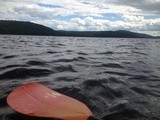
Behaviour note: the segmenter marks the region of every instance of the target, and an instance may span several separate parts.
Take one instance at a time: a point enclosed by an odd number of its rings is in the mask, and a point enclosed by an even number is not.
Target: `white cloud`
[[[72,18],[70,21],[66,22],[68,21],[53,20],[47,21],[49,20],[45,21],[47,20],[41,21],[35,21],[33,22],[37,22],[44,25],[49,26],[56,29],[65,30],[91,30],[91,31],[95,30],[99,31],[100,30],[117,30],[121,28],[125,27],[126,23],[121,21],[112,22],[112,21],[100,19],[95,19],[92,17],[87,17],[83,19],[77,18]]]
[[[58,30],[78,30],[83,31],[88,30],[90,31],[95,30],[99,31],[100,29],[101,31],[108,30],[118,30],[122,29],[129,30],[137,32],[144,32],[149,33],[155,35],[159,34],[160,28],[160,18],[154,19],[144,19],[144,17],[142,16],[124,15],[123,14],[124,21],[112,21],[100,19],[96,19],[92,17],[86,17],[83,19],[77,18],[73,18],[69,21],[52,20],[34,21],[34,22],[48,26]]]
[[[135,1],[127,0],[100,0],[102,1],[96,0],[40,0],[33,0],[35,1],[29,0],[0,0],[1,5],[0,6],[0,18],[3,19],[30,21],[37,22],[37,23],[45,25],[54,29],[71,30],[116,30],[123,29],[136,31],[148,31],[147,33],[155,34],[159,34],[160,28],[160,0],[133,0]],[[115,20],[108,19],[104,14],[108,13],[115,14],[121,16],[121,19],[118,19],[114,16]],[[58,18],[60,16],[69,18],[67,20],[63,20]],[[145,19],[149,15],[156,16],[156,17]],[[40,2],[42,6],[38,4]],[[48,8],[47,5],[51,5]],[[60,7],[53,7],[58,6]]]
[[[160,18],[152,19],[144,19],[144,17],[142,16],[126,15],[123,15],[123,17],[125,21],[125,22],[129,23],[129,27],[133,29],[139,29],[149,31],[149,30],[160,31]]]
[[[3,14],[13,15],[17,16],[23,14],[33,17],[39,17],[45,19],[51,18],[54,16],[58,16],[58,15],[62,16],[77,15],[94,17],[97,16],[102,17],[104,13],[116,13],[123,14],[142,15],[160,13],[160,1],[158,0],[141,0],[137,1],[117,0],[111,0],[113,1],[107,0],[100,0],[102,1],[96,0],[70,0],[33,0],[35,1],[29,0],[22,0],[24,1],[19,0],[15,0],[9,1],[10,0],[3,1],[5,0],[0,0],[1,1],[1,5],[0,10],[3,11]],[[46,4],[56,6],[62,6],[58,8],[44,7],[40,6],[36,3]]]

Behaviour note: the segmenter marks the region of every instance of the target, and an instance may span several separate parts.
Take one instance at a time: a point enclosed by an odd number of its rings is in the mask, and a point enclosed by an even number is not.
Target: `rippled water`
[[[0,119],[5,120],[31,120],[26,116],[20,115],[9,108],[6,102],[6,97],[13,89],[22,84],[32,81],[39,82],[62,93],[73,97],[83,102],[89,107],[96,117],[105,120],[160,120],[160,39],[135,39],[121,38],[117,39],[109,38],[87,38],[67,37],[25,36],[7,36],[1,35],[0,38]]]

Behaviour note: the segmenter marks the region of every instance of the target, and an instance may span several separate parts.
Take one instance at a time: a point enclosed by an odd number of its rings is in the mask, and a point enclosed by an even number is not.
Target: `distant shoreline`
[[[16,21],[6,20],[0,20],[0,34],[3,35],[27,35],[50,36],[60,36],[77,37],[94,37],[111,38],[160,38],[160,37],[155,37],[150,35],[138,33],[123,30],[113,31],[66,31],[54,30],[48,27],[42,25],[29,22]]]

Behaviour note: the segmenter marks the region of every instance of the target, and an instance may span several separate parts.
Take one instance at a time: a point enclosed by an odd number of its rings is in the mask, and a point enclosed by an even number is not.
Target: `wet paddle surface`
[[[15,88],[25,83],[33,81],[41,83],[46,86],[59,92],[74,98],[86,104],[97,118],[104,120],[156,120],[160,119],[160,51],[160,39],[147,39],[107,38],[85,38],[67,37],[21,36],[0,36],[0,119],[5,120],[44,120],[44,118],[34,118],[19,114],[15,112],[7,105],[6,100],[7,95]]]

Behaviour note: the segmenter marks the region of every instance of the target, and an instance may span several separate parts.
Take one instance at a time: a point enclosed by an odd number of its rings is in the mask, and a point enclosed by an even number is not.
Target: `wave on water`
[[[87,38],[65,37],[30,36],[13,36],[11,35],[7,36],[1,35],[0,38],[0,108],[0,119],[3,120],[51,120],[50,119],[26,116],[15,112],[7,105],[6,100],[7,97],[10,92],[17,87],[25,83],[33,81],[41,83],[48,87],[68,96],[72,97],[82,102],[88,106],[96,118],[102,120],[160,120],[160,69],[160,39],[136,39],[102,38]]]

